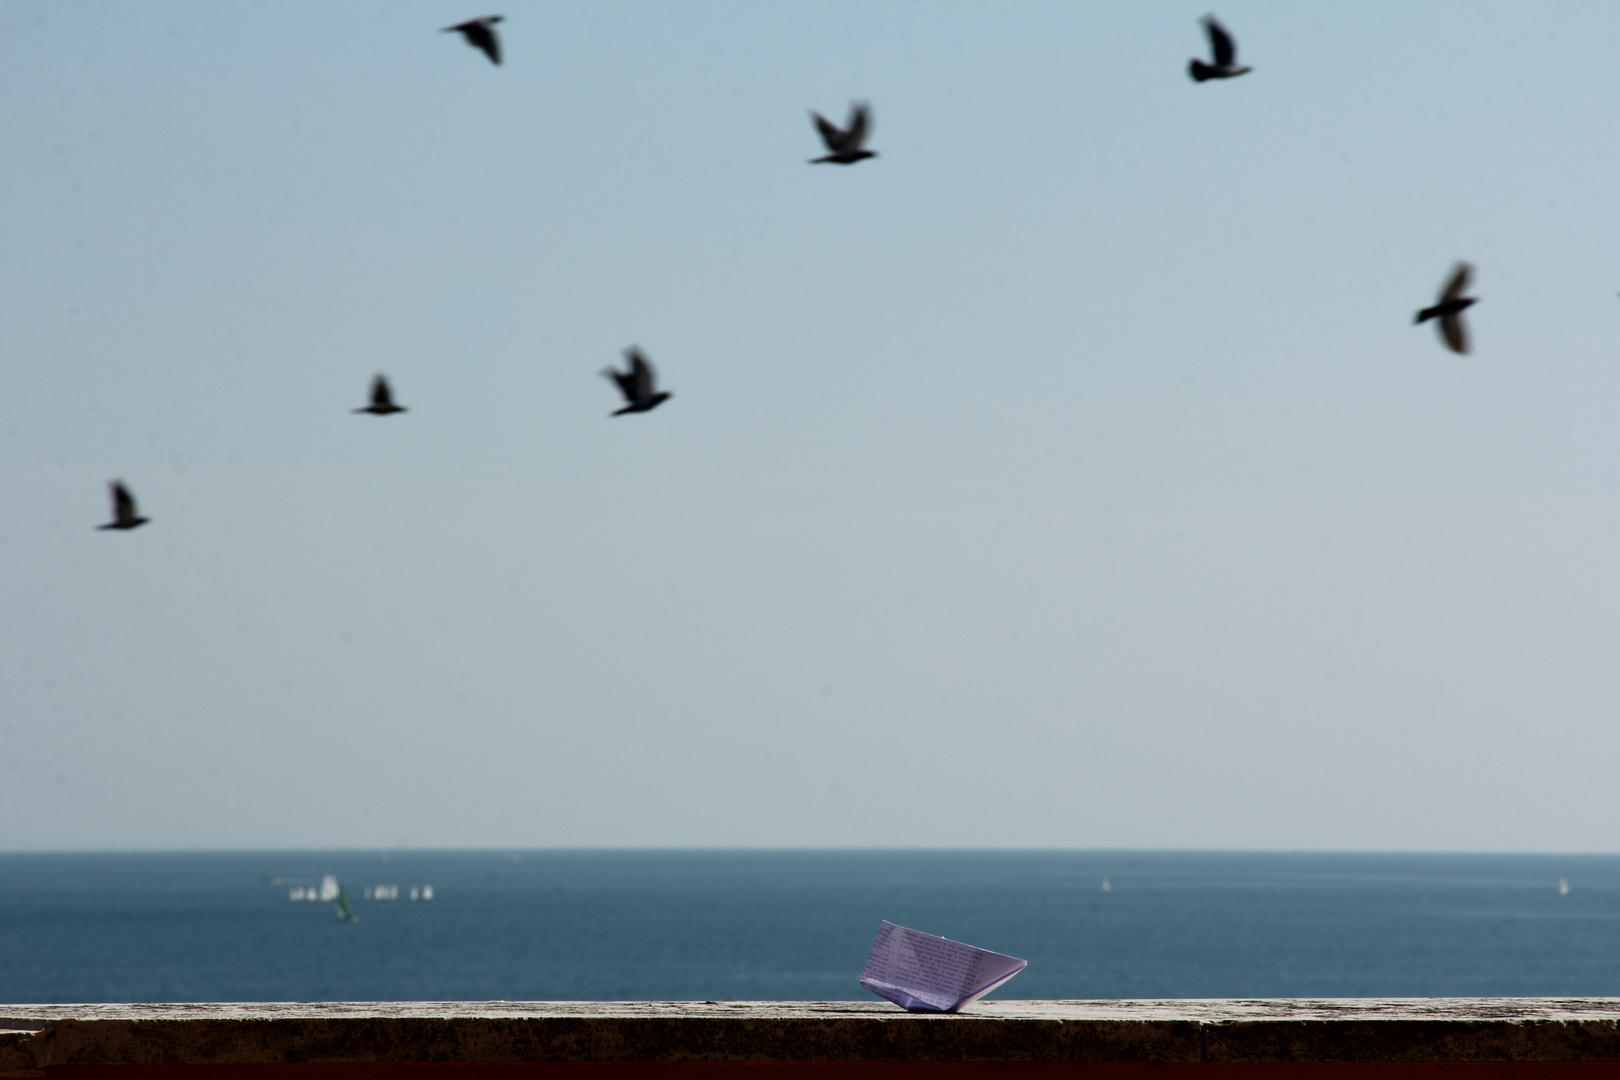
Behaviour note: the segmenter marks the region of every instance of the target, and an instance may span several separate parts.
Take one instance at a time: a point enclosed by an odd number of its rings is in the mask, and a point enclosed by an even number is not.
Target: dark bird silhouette
[[[876,152],[863,149],[863,144],[871,129],[870,109],[865,103],[858,103],[851,106],[847,130],[839,128],[818,113],[812,111],[813,120],[828,150],[828,154],[811,160],[810,163],[834,163],[849,165],[865,159],[877,156]]]
[[[498,15],[477,18],[452,26],[443,28],[441,32],[460,32],[468,44],[481,50],[496,66],[501,64],[501,45],[493,27],[505,17]]]
[[[113,505],[113,521],[98,527],[98,530],[130,530],[147,523],[150,519],[139,516],[134,497],[120,480],[109,483]]]
[[[1464,296],[1473,270],[1467,262],[1459,262],[1435,305],[1419,310],[1413,323],[1419,324],[1430,319],[1438,319],[1438,326],[1442,339],[1453,352],[1466,355],[1470,348],[1466,327],[1462,320],[1462,312],[1478,300]]]
[[[405,407],[399,406],[394,403],[390,386],[385,376],[379,374],[374,378],[371,389],[371,400],[368,406],[352,410],[353,413],[368,413],[380,416],[408,411]]]
[[[1201,82],[1211,79],[1223,79],[1235,77],[1251,71],[1252,67],[1236,64],[1236,45],[1231,36],[1212,14],[1202,19],[1210,44],[1213,64],[1207,64],[1195,58],[1189,62],[1189,72],[1194,81]]]
[[[633,346],[623,351],[630,368],[623,373],[611,367],[603,369],[602,374],[616,383],[628,404],[610,415],[616,416],[623,414],[649,411],[672,396],[671,392],[655,390],[656,374],[652,366],[638,347]]]

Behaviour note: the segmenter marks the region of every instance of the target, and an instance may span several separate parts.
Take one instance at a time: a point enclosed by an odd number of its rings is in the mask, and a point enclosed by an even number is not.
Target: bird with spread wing
[[[862,102],[852,105],[846,129],[841,129],[818,113],[812,111],[813,120],[829,152],[823,156],[811,159],[810,163],[833,163],[848,165],[876,156],[876,152],[864,149],[863,145],[872,128],[870,107]]]
[[[460,32],[468,45],[479,49],[497,66],[501,64],[501,45],[494,27],[503,20],[504,16],[494,15],[472,19],[462,23],[443,28],[441,32]]]
[[[139,515],[134,497],[122,481],[114,481],[109,484],[113,506],[113,521],[96,527],[100,530],[132,530],[150,521]]]
[[[1454,352],[1465,355],[1470,351],[1469,335],[1461,313],[1478,300],[1463,295],[1468,287],[1473,268],[1466,262],[1459,262],[1435,305],[1422,309],[1416,314],[1414,324],[1420,324],[1431,319],[1437,319],[1439,331],[1443,341]]]
[[[1202,20],[1211,48],[1213,64],[1208,64],[1196,58],[1189,62],[1189,72],[1194,81],[1201,82],[1212,79],[1223,79],[1235,77],[1251,71],[1252,67],[1236,64],[1236,44],[1229,33],[1212,14]]]
[[[672,396],[672,392],[656,390],[656,371],[638,347],[633,346],[623,351],[629,365],[628,370],[621,372],[611,367],[603,369],[602,374],[616,384],[628,403],[613,413],[612,416],[649,411]]]
[[[369,406],[350,410],[354,413],[367,413],[381,416],[408,411],[405,407],[399,406],[394,401],[390,385],[385,375],[379,374],[373,379]]]

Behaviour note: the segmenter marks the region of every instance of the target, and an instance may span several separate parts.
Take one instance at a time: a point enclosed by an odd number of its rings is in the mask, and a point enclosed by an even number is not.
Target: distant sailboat
[[[342,922],[357,921],[358,917],[353,911],[348,901],[343,888],[339,885],[335,902],[337,915]]]
[[[1567,878],[1559,878],[1558,891],[1560,896],[1568,896],[1570,889]]]
[[[1112,887],[1110,879],[1107,877],[1103,877],[1100,890],[1106,893],[1112,891]]]
[[[335,875],[328,874],[322,879],[318,896],[320,902],[336,902],[341,894],[341,887]]]

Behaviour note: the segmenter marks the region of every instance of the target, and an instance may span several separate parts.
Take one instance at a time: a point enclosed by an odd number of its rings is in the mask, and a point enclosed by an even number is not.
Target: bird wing
[[[494,24],[503,20],[502,15],[478,18],[454,25],[442,28],[441,32],[457,32],[462,34],[467,43],[483,51],[493,63],[499,65],[501,61],[501,53],[498,37],[493,29]]]
[[[114,481],[109,486],[112,494],[114,515],[115,521],[122,522],[130,520],[138,515],[134,498],[127,488],[119,481]]]
[[[1471,277],[1472,269],[1469,263],[1460,262],[1457,266],[1442,295],[1442,301],[1452,301],[1460,298],[1467,288]]]
[[[485,21],[480,21],[468,29],[467,35],[471,43],[483,51],[495,65],[501,65],[501,48],[498,36],[492,25]]]
[[[626,350],[625,354],[631,366],[628,379],[634,392],[627,390],[627,394],[632,394],[631,401],[643,401],[653,397],[656,377],[655,371],[650,363],[638,348],[634,347]]]
[[[615,383],[621,394],[628,402],[634,402],[632,385],[633,377],[631,373],[621,372],[612,367],[607,367],[602,370],[601,374]]]
[[[817,112],[812,111],[813,120],[828,150],[836,154],[845,148],[847,137],[845,132],[837,127]]]
[[[847,145],[849,150],[857,150],[861,148],[869,133],[871,125],[869,107],[864,104],[857,104],[852,106],[848,123]]]
[[[1459,354],[1467,355],[1469,351],[1469,341],[1465,325],[1460,314],[1456,313],[1442,315],[1440,322],[1440,329],[1446,343],[1451,350]]]
[[[441,32],[458,32],[465,33],[474,28],[488,28],[502,21],[504,16],[495,15],[475,18],[443,28]]]
[[[1236,52],[1235,42],[1222,25],[1211,14],[1203,20],[1210,42],[1214,67],[1229,67],[1234,63]]]
[[[371,401],[373,406],[386,408],[392,406],[391,388],[385,376],[379,375],[374,378],[371,393]]]

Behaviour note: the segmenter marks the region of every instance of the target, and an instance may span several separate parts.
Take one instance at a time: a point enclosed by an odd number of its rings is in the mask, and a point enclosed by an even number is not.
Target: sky
[[[438,28],[486,12],[434,3],[11,3],[0,12],[0,681],[0,850],[364,847],[919,847],[1620,851],[1620,198],[1620,6],[1601,4],[1236,2],[1218,8],[1252,74],[1194,85],[1187,60],[1207,53],[1199,3],[566,1],[504,6],[502,67]],[[1414,317],[1463,258],[1475,265],[1472,356],[1453,355]],[[872,103],[874,160],[822,166],[809,109],[841,121],[854,100]],[[599,372],[636,344],[674,398],[630,417]],[[110,479],[128,482],[149,525],[100,532]],[[352,415],[381,371],[407,414]]]

